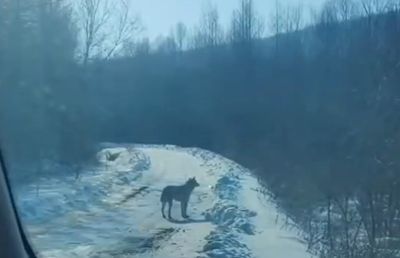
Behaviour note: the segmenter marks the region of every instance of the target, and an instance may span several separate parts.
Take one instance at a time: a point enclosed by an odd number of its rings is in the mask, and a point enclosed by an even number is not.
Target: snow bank
[[[276,222],[276,209],[261,196],[256,191],[260,186],[246,169],[231,161],[214,153],[194,148],[187,149],[170,146],[120,145],[109,144],[97,153],[99,166],[84,172],[78,180],[73,177],[62,177],[42,179],[38,184],[27,186],[18,190],[17,201],[21,215],[35,247],[44,258],[104,257],[169,257],[173,258],[210,257],[259,257],[290,258],[310,257],[303,244],[296,240],[296,235],[283,229]],[[174,205],[172,214],[174,221],[166,221],[161,217],[159,197],[164,186],[184,183],[191,176],[195,176],[200,185],[192,194],[188,210],[191,220],[183,220],[180,216],[179,203]]]

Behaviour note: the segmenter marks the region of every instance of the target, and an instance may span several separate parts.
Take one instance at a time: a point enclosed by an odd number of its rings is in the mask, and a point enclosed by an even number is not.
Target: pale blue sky
[[[156,38],[160,34],[166,35],[175,24],[180,21],[184,22],[189,28],[198,23],[202,8],[209,2],[217,5],[220,14],[221,22],[225,27],[228,24],[233,10],[238,6],[239,0],[130,0],[134,12],[140,14],[143,23],[146,29],[143,33],[143,36],[147,36],[152,39]],[[274,8],[275,4],[275,0],[254,0],[257,11],[267,20],[270,13]],[[308,13],[310,7],[318,8],[324,0],[278,0],[282,5],[291,4],[295,5],[296,4],[301,3],[304,7],[305,12]]]

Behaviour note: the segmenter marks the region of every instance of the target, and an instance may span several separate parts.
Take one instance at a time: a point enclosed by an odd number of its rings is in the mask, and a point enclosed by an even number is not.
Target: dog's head
[[[195,187],[199,186],[199,183],[197,182],[195,177],[191,178],[185,183],[188,185],[194,188]]]

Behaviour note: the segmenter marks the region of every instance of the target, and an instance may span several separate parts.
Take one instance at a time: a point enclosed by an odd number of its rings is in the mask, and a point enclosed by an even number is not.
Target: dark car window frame
[[[7,214],[3,217],[10,217],[16,224],[15,228],[10,221],[1,221],[1,223],[8,223],[7,225],[3,224],[4,229],[7,229],[0,237],[2,244],[7,243],[16,243],[11,246],[3,246],[0,250],[3,250],[8,253],[12,252],[14,254],[25,253],[25,257],[36,258],[35,252],[33,250],[27,238],[20,219],[18,213],[12,191],[6,165],[1,147],[0,148],[0,175],[4,180],[4,184],[0,185],[6,189],[0,189],[5,195],[0,197],[3,199],[1,201],[2,206],[4,206],[0,212]],[[11,250],[19,247],[21,243],[24,250]],[[20,258],[18,256],[11,258]],[[4,254],[0,253],[1,257],[2,255]]]

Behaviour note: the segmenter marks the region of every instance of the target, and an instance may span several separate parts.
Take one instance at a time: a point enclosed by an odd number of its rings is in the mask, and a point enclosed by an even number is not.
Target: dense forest
[[[189,28],[179,22],[168,36],[160,37],[153,42],[141,36],[142,25],[139,17],[132,14],[127,0],[111,6],[109,1],[81,0],[74,6],[63,0],[0,0],[0,138],[11,169],[14,164],[28,164],[38,170],[43,170],[43,161],[50,160],[65,164],[83,164],[89,162],[100,142],[123,142],[169,144],[200,147],[220,153],[252,169],[269,190],[265,194],[273,198],[282,210],[302,231],[311,251],[322,257],[395,257],[400,251],[400,116],[400,2],[388,0],[327,0],[320,10],[307,10],[299,6],[276,5],[274,10],[258,10],[251,0],[240,0],[228,27],[220,23],[217,7],[210,5],[206,6],[196,28]]]

